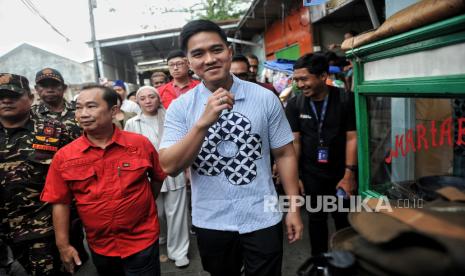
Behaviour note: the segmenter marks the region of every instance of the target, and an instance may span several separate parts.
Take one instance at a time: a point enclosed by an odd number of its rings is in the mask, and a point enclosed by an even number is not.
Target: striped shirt
[[[293,135],[278,98],[270,91],[256,84],[241,80],[233,76],[233,84],[230,90],[235,96],[235,103],[231,111],[224,111],[217,122],[210,127],[198,156],[191,167],[192,197],[192,208],[193,224],[198,227],[226,231],[237,231],[241,233],[247,233],[273,226],[281,221],[282,213],[264,211],[265,198],[277,196],[272,180],[270,164],[270,149],[279,148],[293,141]],[[160,148],[167,148],[183,139],[199,118],[203,112],[208,99],[212,92],[202,83],[180,97],[171,104],[166,116],[164,133]]]

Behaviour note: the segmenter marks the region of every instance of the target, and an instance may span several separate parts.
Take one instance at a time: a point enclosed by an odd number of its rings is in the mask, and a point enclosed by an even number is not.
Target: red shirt
[[[141,135],[124,131],[115,128],[111,143],[104,149],[94,146],[84,135],[59,150],[54,157],[47,175],[45,187],[41,195],[41,200],[50,203],[57,203],[70,204],[74,196],[79,215],[83,222],[86,231],[88,243],[93,251],[104,256],[117,256],[125,258],[146,248],[158,239],[159,231],[159,226],[156,207],[149,180],[148,175],[155,181],[162,182],[166,176],[159,165],[158,154],[148,139]]]
[[[161,98],[161,101],[166,110],[167,109],[173,100],[177,98],[181,95],[187,92],[196,86],[201,82],[199,81],[194,79],[190,79],[189,84],[183,87],[178,87],[178,86],[174,84],[174,80],[158,88],[159,93]]]

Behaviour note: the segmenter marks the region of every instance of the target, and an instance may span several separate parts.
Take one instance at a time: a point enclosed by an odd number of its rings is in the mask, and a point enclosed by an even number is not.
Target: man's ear
[[[230,61],[232,61],[232,57],[234,56],[234,50],[231,44],[230,46],[229,44],[228,48]]]
[[[326,72],[322,72],[324,73],[320,74],[319,78],[324,82],[326,82],[326,80],[328,77],[328,73]]]
[[[111,107],[110,112],[112,116],[112,118],[115,118],[116,115],[120,109],[117,105],[115,105]]]

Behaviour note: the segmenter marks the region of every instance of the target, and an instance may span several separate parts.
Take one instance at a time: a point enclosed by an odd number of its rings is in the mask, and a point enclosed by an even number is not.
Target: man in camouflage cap
[[[57,120],[40,118],[30,112],[33,98],[29,86],[28,80],[22,76],[0,72],[0,232],[0,238],[12,249],[14,257],[33,275],[56,275],[61,263],[55,247],[53,227],[51,215],[51,207],[41,202],[39,197],[44,185],[49,165],[55,152],[70,141],[69,135],[64,125]]]
[[[40,103],[32,107],[33,112],[42,118],[52,118],[63,122],[68,129],[73,138],[73,139],[78,138],[81,134],[81,130],[75,119],[75,106],[64,99],[64,92],[66,91],[67,87],[60,72],[52,68],[45,68],[37,72],[35,81],[36,83],[35,88],[40,98]]]

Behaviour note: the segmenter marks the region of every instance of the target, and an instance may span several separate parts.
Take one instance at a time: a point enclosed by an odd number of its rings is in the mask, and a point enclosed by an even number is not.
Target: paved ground
[[[303,239],[291,245],[285,241],[284,246],[283,267],[282,271],[284,276],[294,276],[298,267],[310,256],[310,250],[307,227],[307,217],[305,213],[302,213],[303,217],[305,230]],[[197,275],[208,276],[209,274],[203,271],[198,252],[196,239],[195,235],[190,235],[190,243],[189,254],[190,264],[187,268],[181,269],[175,267],[174,262],[169,261],[161,264],[161,269],[162,275],[171,276],[192,276]],[[92,276],[97,275],[96,271],[91,262],[87,262],[81,270],[75,275],[82,276]],[[161,246],[160,251],[162,254],[166,254],[166,246]],[[334,229],[331,225],[329,229]]]
[[[310,244],[308,234],[308,217],[305,211],[302,208],[301,212],[304,225],[304,235],[303,239],[292,244],[287,243],[287,237],[284,230],[284,247],[282,271],[282,276],[295,276],[298,268],[304,261],[310,257]],[[194,235],[190,235],[190,244],[188,256],[190,260],[190,264],[188,267],[181,269],[177,268],[171,260],[165,263],[161,263],[161,274],[164,276],[207,276],[210,274],[204,271],[203,271],[199,254],[198,252],[196,236]],[[88,261],[76,275],[79,276],[98,276],[96,270],[91,261]],[[328,216],[330,221],[329,232],[334,233],[334,225],[331,219],[331,216]],[[162,245],[160,248],[160,254],[166,254],[166,245]],[[188,190],[188,197],[190,200],[190,190]]]

